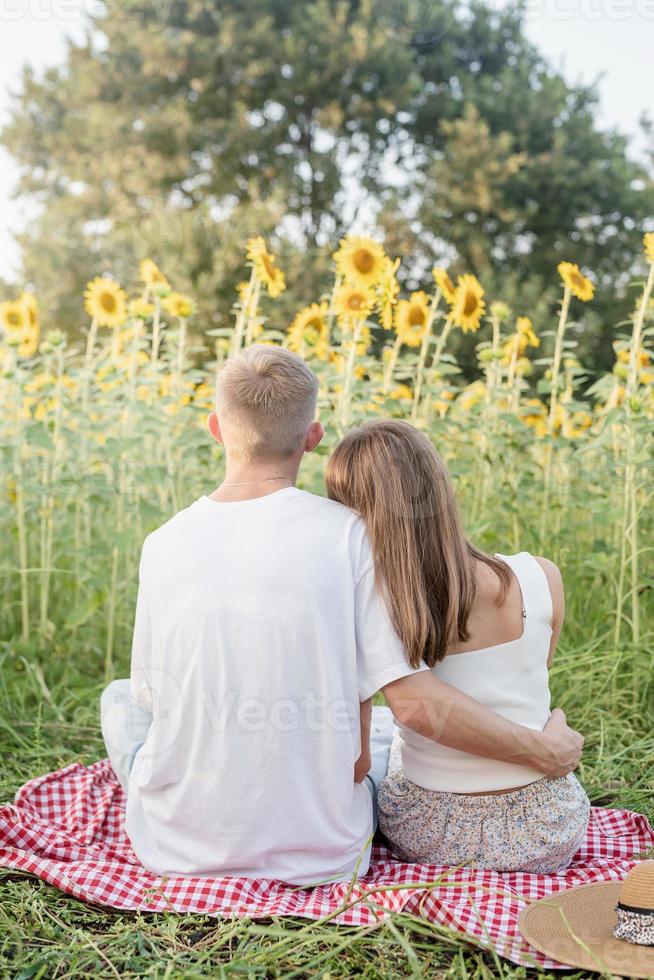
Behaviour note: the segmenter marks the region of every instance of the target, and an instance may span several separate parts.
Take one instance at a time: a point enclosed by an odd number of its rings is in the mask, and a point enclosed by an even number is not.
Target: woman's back
[[[529,728],[542,729],[549,718],[550,702],[547,667],[552,635],[553,603],[546,574],[536,558],[524,552],[513,556],[500,556],[513,571],[513,581],[502,604],[496,605],[498,581],[492,570],[477,563],[477,595],[468,620],[468,639],[455,644],[446,657],[432,668],[438,678],[472,697],[508,719]],[[535,769],[458,752],[401,728],[402,767],[407,778],[421,787],[445,792],[472,793],[511,789],[540,779],[543,775]]]
[[[330,460],[327,474],[328,494],[361,514],[369,531],[377,581],[384,592],[391,619],[413,668],[424,661],[441,681],[465,693],[506,718],[532,729],[543,729],[549,717],[548,663],[563,621],[564,595],[559,572],[550,562],[524,553],[505,558],[481,552],[465,535],[447,468],[425,435],[401,420],[382,420],[366,424],[345,437]],[[478,867],[548,873],[567,867],[586,831],[590,801],[572,773],[558,780],[525,766],[486,759],[483,733],[476,744],[466,740],[466,753],[449,749],[433,740],[447,737],[447,685],[442,683],[443,697],[438,715],[439,731],[431,718],[423,727],[430,739],[401,729],[402,766],[393,766],[379,788],[378,804],[381,830],[401,860],[455,866],[471,862]],[[520,745],[516,745],[516,758],[523,758]]]

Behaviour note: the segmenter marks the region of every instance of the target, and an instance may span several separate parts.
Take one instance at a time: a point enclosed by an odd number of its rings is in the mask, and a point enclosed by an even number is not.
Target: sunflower
[[[367,289],[343,284],[336,292],[334,298],[334,309],[340,320],[344,318],[365,319],[370,315],[374,304],[374,295]]]
[[[34,328],[28,327],[21,332],[20,339],[20,344],[18,345],[17,352],[19,357],[28,358],[33,356],[37,353],[39,342],[39,328]]]
[[[356,324],[356,326],[346,320],[341,326],[343,333],[341,346],[341,350],[350,351],[356,328],[356,333],[358,337],[355,351],[357,356],[362,356],[366,354],[373,338],[368,324]],[[343,365],[342,356],[339,350],[332,352],[334,362],[339,364],[339,372]],[[365,375],[365,369],[360,364],[355,371],[355,376],[361,378]]]
[[[429,317],[429,299],[426,293],[422,291],[411,293],[409,300],[401,300],[397,305],[395,321],[397,333],[402,343],[410,347],[419,347],[423,340]]]
[[[400,259],[393,261],[388,257],[384,255],[382,274],[376,286],[377,306],[382,327],[386,330],[392,329],[394,308],[396,304],[400,286],[397,281],[396,274],[400,264]]]
[[[454,302],[456,294],[456,288],[446,269],[437,267],[433,267],[432,274],[436,285],[449,305],[451,306]]]
[[[340,241],[340,246],[333,256],[338,272],[347,282],[360,287],[367,288],[375,286],[380,280],[385,272],[383,247],[379,243],[367,238],[362,238],[350,235]]]
[[[22,302],[27,312],[28,319],[30,328],[34,331],[38,332],[40,327],[39,313],[37,300],[33,293],[23,292],[19,298],[19,302]]]
[[[636,356],[637,363],[640,368],[649,366],[650,362],[650,357],[649,353],[641,348]],[[622,363],[629,364],[631,357],[630,349],[626,348],[617,352],[617,360]]]
[[[162,299],[162,308],[173,317],[186,318],[193,314],[195,310],[195,306],[193,300],[183,294],[176,292],[172,292]]]
[[[493,316],[496,317],[499,322],[506,320],[510,316],[511,310],[507,303],[503,301],[496,301],[491,304],[490,311]]]
[[[137,364],[142,364],[147,363],[148,357],[144,350],[135,349],[136,343],[139,337],[139,333],[138,328],[132,327],[128,327],[125,329],[116,329],[113,334],[112,341],[112,358],[118,363],[122,363],[127,370],[132,364],[134,359]]]
[[[485,312],[484,291],[476,276],[467,274],[458,277],[456,294],[452,309],[452,315],[454,324],[462,329],[465,333],[478,331],[481,319]]]
[[[580,438],[585,435],[587,431],[592,425],[592,417],[586,410],[579,410],[565,416],[561,426],[561,431],[564,438],[573,439]]]
[[[123,382],[121,374],[116,364],[112,362],[101,365],[96,372],[95,378],[98,388],[104,392],[109,392],[120,387]]]
[[[581,301],[586,302],[592,300],[594,293],[594,286],[590,280],[580,272],[578,265],[567,262],[562,262],[557,266],[557,270],[565,286]]]
[[[520,415],[521,421],[528,426],[532,427],[538,436],[542,436],[546,434],[547,428],[547,410],[545,405],[539,398],[530,398],[523,402],[522,411]]]
[[[209,411],[213,410],[215,397],[213,387],[205,382],[201,382],[195,386],[193,394],[193,403],[204,411]]]
[[[152,287],[169,288],[169,284],[168,280],[153,260],[147,258],[140,261],[139,270],[140,277],[146,286]]]
[[[130,316],[136,319],[146,320],[154,315],[154,305],[150,303],[143,297],[138,297],[131,300],[128,305],[128,312]]]
[[[469,411],[485,399],[487,391],[486,385],[483,381],[479,380],[470,384],[461,391],[456,401],[456,407],[465,411]]]
[[[647,232],[643,237],[643,244],[646,257],[650,263],[654,264],[654,232]]]
[[[253,286],[248,280],[237,283],[236,290],[238,295],[238,299],[235,305],[236,309],[240,311],[249,320],[260,317],[258,302],[259,289]]]
[[[268,252],[263,237],[258,236],[247,240],[247,257],[261,282],[266,286],[268,293],[273,299],[286,289],[284,273],[275,266],[275,256]]]
[[[502,357],[500,362],[504,367],[509,366],[513,358],[518,356],[520,349],[520,343],[521,339],[518,333],[513,334],[504,341],[501,348]]]
[[[57,382],[56,376],[49,372],[40,372],[32,375],[31,380],[24,385],[24,390],[28,395],[36,394],[53,389]]]
[[[532,322],[530,318],[523,316],[517,318],[516,324],[517,332],[519,338],[519,349],[521,353],[528,347],[538,348],[540,345],[540,340],[534,332]]]
[[[442,418],[446,415],[451,406],[451,404],[455,397],[454,391],[448,390],[443,390],[441,393],[439,398],[434,400],[432,404],[433,408],[438,414]]]
[[[406,383],[400,383],[389,393],[388,398],[397,401],[411,401],[413,397],[413,391]]]
[[[5,302],[0,305],[0,321],[3,326],[8,344],[16,349],[19,357],[27,358],[32,356],[37,352],[40,330],[36,300],[31,294],[23,293],[17,300]]]
[[[311,352],[322,361],[326,356],[329,344],[329,326],[327,320],[328,306],[326,302],[312,304],[299,312],[294,319],[288,331],[288,346],[291,351],[306,353]]]
[[[14,335],[29,327],[29,312],[24,303],[20,300],[7,301],[0,304],[0,321],[7,335]]]
[[[114,328],[120,327],[126,318],[127,310],[127,298],[125,292],[112,280],[102,277],[97,277],[88,283],[84,294],[85,302],[85,308],[90,317],[96,320],[98,326]]]

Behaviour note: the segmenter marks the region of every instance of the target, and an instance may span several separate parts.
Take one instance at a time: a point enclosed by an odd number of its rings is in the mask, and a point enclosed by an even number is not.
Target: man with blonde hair
[[[562,775],[577,764],[581,741],[557,716],[543,734],[514,726],[436,679],[428,669],[411,669],[377,589],[367,534],[360,518],[340,504],[295,488],[301,458],[319,445],[324,430],[315,417],[319,381],[297,355],[278,347],[256,346],[230,359],[218,376],[216,410],[207,419],[211,436],[225,447],[225,480],[146,538],[142,552],[130,679],[113,682],[102,695],[102,730],[112,764],[127,794],[126,831],[139,858],[154,873],[275,878],[300,886],[327,879],[344,880],[368,870],[376,785],[385,774],[389,745],[388,730],[379,734],[371,760],[368,732],[370,698],[382,690],[394,714],[414,730],[454,748],[532,765],[551,775]]]

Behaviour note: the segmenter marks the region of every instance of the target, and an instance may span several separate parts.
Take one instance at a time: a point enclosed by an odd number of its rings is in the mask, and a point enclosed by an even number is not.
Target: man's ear
[[[207,425],[209,432],[214,440],[220,444],[223,444],[223,440],[219,420],[216,412],[211,412],[207,418]]]
[[[311,424],[305,443],[304,452],[312,452],[320,443],[324,435],[324,430],[323,426],[320,422],[316,421]]]

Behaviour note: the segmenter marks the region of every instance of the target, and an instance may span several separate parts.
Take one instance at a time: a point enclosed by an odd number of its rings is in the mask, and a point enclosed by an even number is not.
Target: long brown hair
[[[405,421],[381,420],[367,423],[347,434],[330,457],[326,477],[328,496],[357,511],[366,523],[371,542],[377,583],[385,597],[394,627],[403,643],[411,666],[418,666],[422,659],[430,667],[443,658],[452,644],[468,639],[467,624],[476,594],[474,566],[478,560],[490,567],[498,576],[498,606],[503,602],[512,579],[507,564],[476,549],[466,538],[457,509],[453,486],[446,466],[426,436]]]

